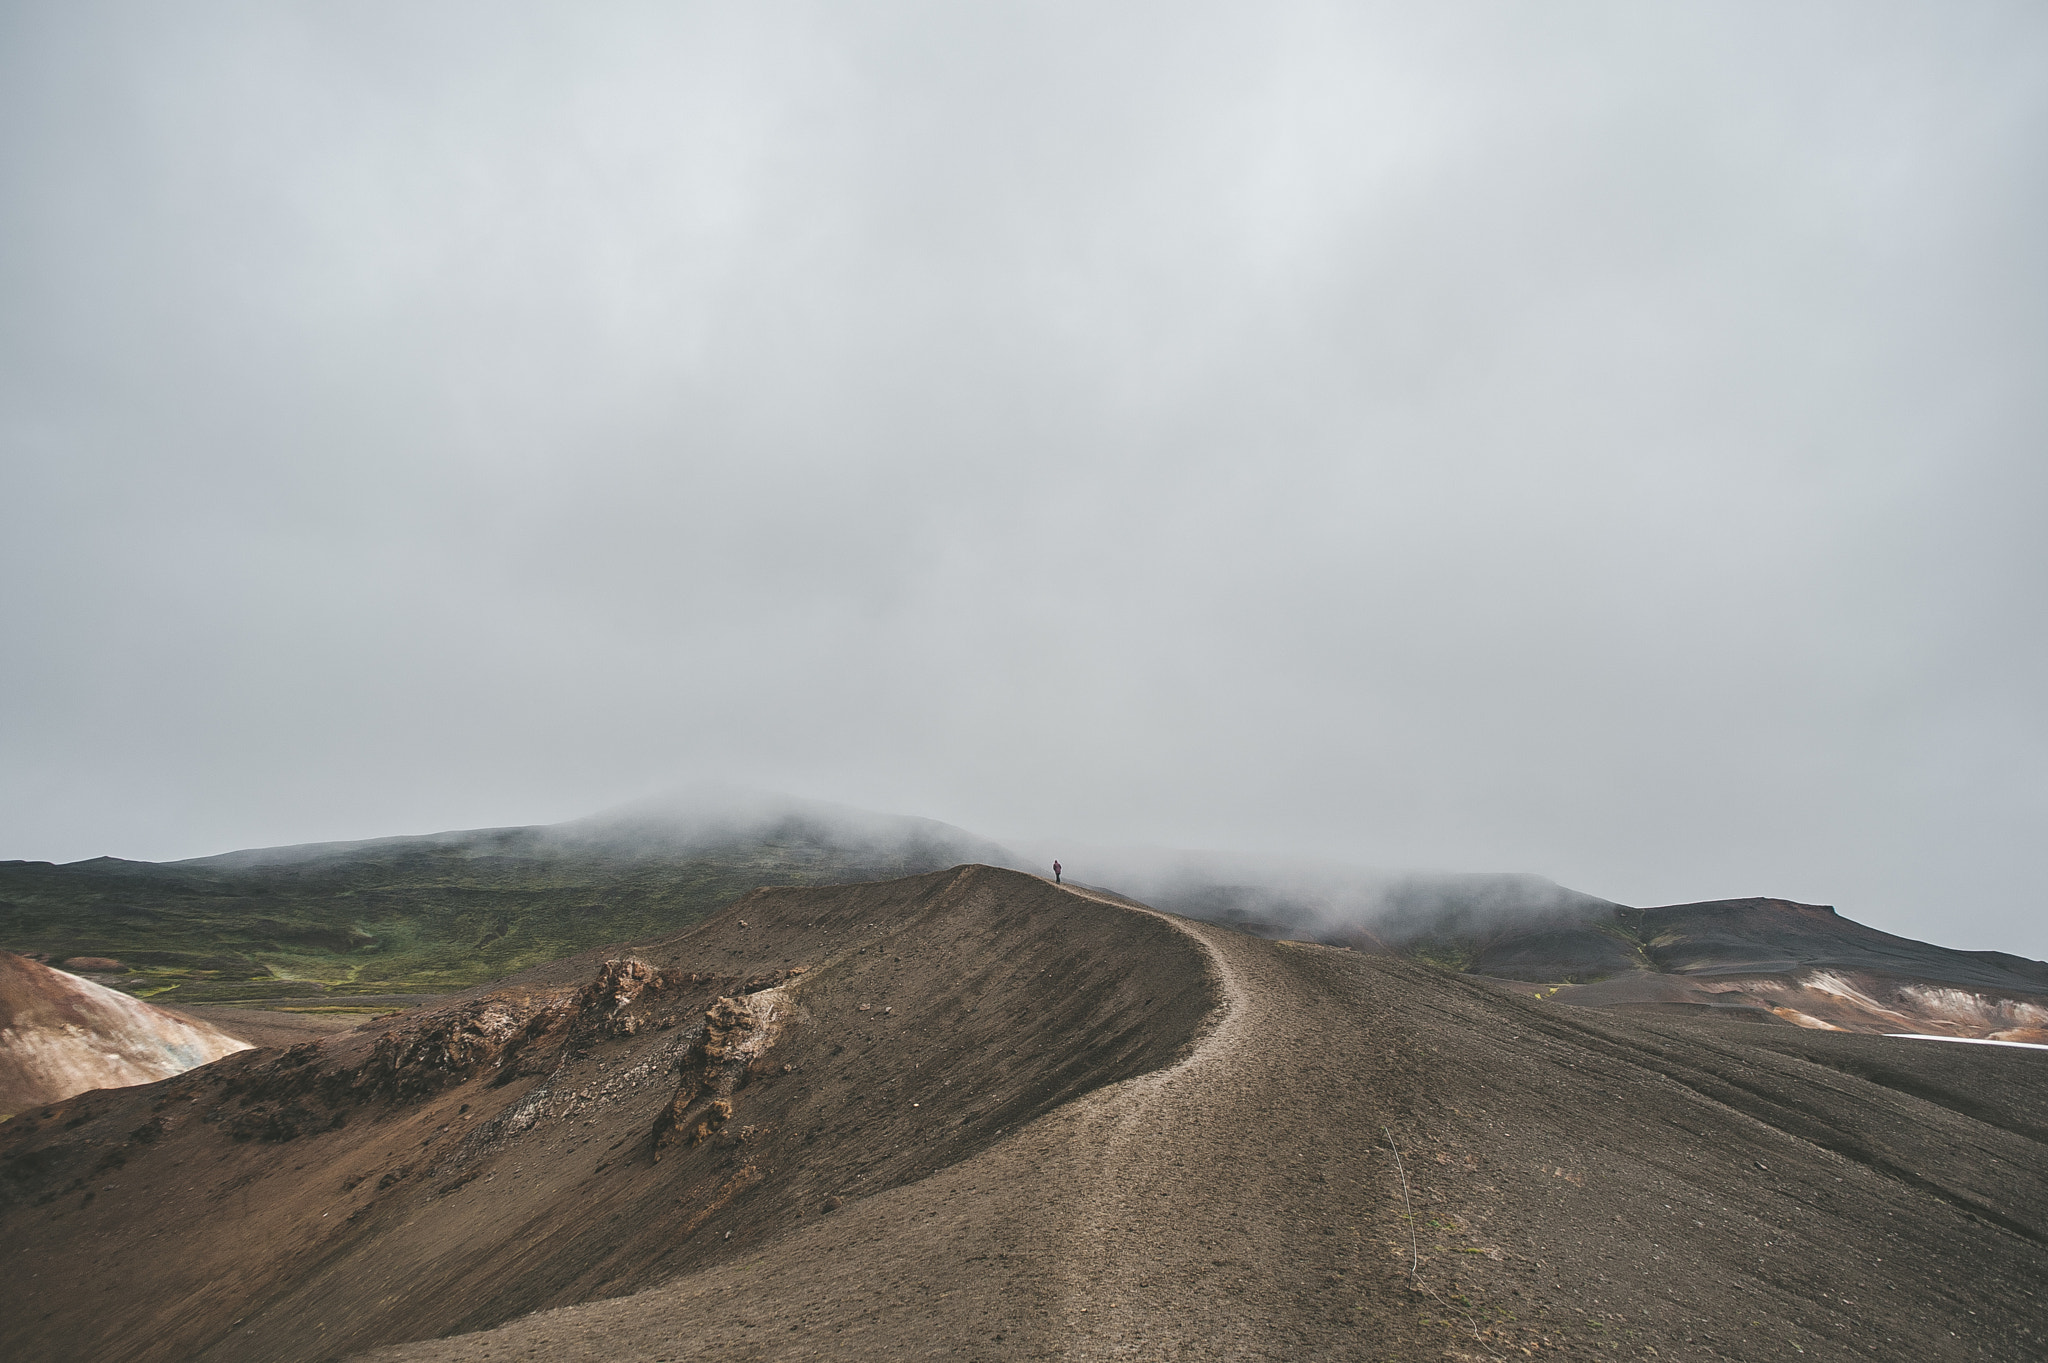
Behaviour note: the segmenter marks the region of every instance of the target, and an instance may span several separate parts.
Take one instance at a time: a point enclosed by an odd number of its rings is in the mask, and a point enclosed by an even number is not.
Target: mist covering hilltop
[[[944,823],[736,787],[703,786],[560,823],[252,849],[158,865],[105,858],[70,864],[0,862],[0,946],[58,959],[88,955],[121,962],[98,982],[173,1005],[267,1000],[369,1008],[385,997],[472,987],[591,947],[685,928],[757,886],[871,882],[973,863],[1045,873],[1059,855],[1071,880],[1248,933],[1410,956],[1483,977],[1543,985],[1600,1006],[1734,1009],[1752,1019],[1861,1030],[1925,1031],[2026,1040],[2048,1037],[2048,965],[1996,952],[1958,951],[1884,934],[1823,908],[1768,898],[1649,908],[1628,907],[1532,874],[1389,870],[1277,857],[1167,850],[1001,843]]]
[[[915,874],[968,862],[1015,865],[1014,856],[995,843],[938,822],[752,791],[706,787],[562,823],[251,849],[164,864],[101,858],[74,863],[0,862],[0,946],[55,959],[87,955],[117,960],[126,968],[100,976],[101,983],[168,1002],[281,1000],[437,992],[479,984],[589,947],[684,928],[758,886],[864,882]]]
[[[1373,953],[1404,955],[1500,982],[1545,985],[1544,997],[1580,1005],[1669,1014],[1701,1013],[1820,1030],[1915,1033],[2038,1044],[2048,1043],[2048,964],[1997,951],[1962,951],[1883,933],[1821,906],[1761,897],[1643,908],[1615,903],[1534,875],[1380,871],[1336,865],[1189,853],[1105,850],[1081,856],[1083,871],[1144,902],[1263,937],[1309,940]]]
[[[313,869],[401,863],[414,859],[458,859],[486,865],[498,860],[522,872],[548,865],[626,866],[748,854],[831,870],[850,869],[906,874],[966,862],[1008,865],[1015,856],[996,843],[935,820],[890,814],[745,788],[704,787],[631,802],[567,822],[241,850],[158,865],[199,870]]]
[[[1611,915],[1620,905],[1534,874],[1381,869],[1314,860],[1150,849],[1085,849],[1076,859],[1076,875],[1173,912],[1235,926],[1254,935],[1340,941],[1395,951],[1441,943],[1479,943],[1536,926],[1575,926]]]
[[[87,954],[118,959],[129,968],[102,980],[113,987],[190,1002],[426,991],[476,984],[591,945],[684,926],[757,886],[868,881],[975,863],[1045,873],[1057,851],[1035,848],[1029,853],[941,822],[736,787],[706,786],[635,802],[567,822],[247,849],[162,864],[103,858],[68,864],[0,862],[0,945],[59,958]],[[1267,936],[1340,941],[1460,964],[1473,946],[1539,924],[1576,926],[1616,906],[1534,875],[1401,872],[1209,853],[1082,849],[1069,874],[1180,913]]]

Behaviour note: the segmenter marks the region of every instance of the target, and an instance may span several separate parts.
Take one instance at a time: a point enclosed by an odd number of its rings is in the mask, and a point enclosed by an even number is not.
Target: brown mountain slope
[[[1430,967],[1185,924],[1212,953],[1226,990],[1225,1015],[1182,1064],[1088,1094],[968,1161],[637,1297],[531,1316],[492,1332],[378,1352],[377,1363],[437,1363],[489,1359],[1157,1358],[1162,1359],[2037,1359],[2048,1321],[2041,1276],[2048,1267],[2048,1058],[1718,1022],[1627,1023],[1602,1013],[1505,996]]]
[[[6,1244],[31,1248],[37,1267],[20,1308],[0,1322],[0,1356],[19,1358],[321,1358],[383,1342],[493,1324],[526,1310],[631,1290],[689,1271],[819,1214],[830,1197],[854,1201],[962,1159],[1088,1088],[1163,1065],[1186,1044],[1217,998],[1199,947],[1163,922],[1062,894],[1030,877],[979,867],[868,886],[758,891],[701,928],[607,962],[602,952],[557,962],[424,1015],[289,1049],[251,1053],[134,1096],[97,1094],[20,1118],[0,1142]]]
[[[1410,961],[1255,939],[986,868],[886,885],[759,894],[677,941],[638,953],[659,975],[566,962],[407,1035],[238,1059],[146,1090],[89,1096],[0,1140],[5,1242],[35,1267],[0,1329],[8,1358],[313,1358],[505,1320],[501,1328],[392,1349],[394,1359],[1028,1358],[1335,1359],[1538,1357],[2035,1359],[2048,1326],[2048,1056],[1729,1023],[1627,1018],[1507,993]],[[764,987],[697,1028],[660,1025],[750,981]]]
[[[143,1084],[164,1079],[246,1048],[248,1044],[202,1021],[165,1010],[11,952],[0,952],[0,1118],[93,1089]]]

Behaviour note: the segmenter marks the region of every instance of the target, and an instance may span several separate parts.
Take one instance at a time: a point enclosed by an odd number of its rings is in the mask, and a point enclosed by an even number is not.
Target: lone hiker
[[[1062,866],[1056,859],[1052,865],[1055,876],[1056,884],[1062,884]]]

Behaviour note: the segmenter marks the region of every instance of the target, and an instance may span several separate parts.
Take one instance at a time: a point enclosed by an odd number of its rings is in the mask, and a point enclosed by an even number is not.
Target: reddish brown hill
[[[0,952],[0,1117],[92,1090],[143,1084],[170,1077],[249,1047],[246,1043],[206,1023],[153,1006],[103,986],[9,952]]]

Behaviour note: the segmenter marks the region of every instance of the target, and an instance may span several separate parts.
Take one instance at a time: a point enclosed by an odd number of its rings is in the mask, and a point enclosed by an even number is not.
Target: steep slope
[[[203,1022],[154,1007],[116,991],[12,953],[0,952],[0,1119],[89,1090],[144,1084],[176,1075],[247,1048],[247,1044]]]
[[[1265,940],[986,868],[847,890],[765,891],[683,937],[623,957],[569,959],[391,1034],[231,1060],[148,1089],[89,1095],[0,1138],[1,1234],[37,1267],[0,1333],[8,1358],[329,1358],[382,1340],[419,1339],[378,1359],[989,1358],[1412,1359],[1525,1357],[2037,1359],[2048,1319],[2048,1055],[1569,1008],[1403,959]]]
[[[450,1363],[526,1357],[570,1360],[996,1358],[1323,1359],[2037,1359],[2048,1320],[2042,1285],[2048,1266],[2048,1057],[1721,1023],[1638,1022],[1508,995],[1412,961],[1253,939],[1199,923],[1182,925],[1212,953],[1227,996],[1225,1016],[1183,1063],[1087,1094],[969,1160],[640,1295],[522,1319],[492,1332],[377,1352],[376,1363]]]
[[[378,1343],[489,1325],[526,1310],[630,1291],[731,1255],[804,1221],[958,1162],[1087,1089],[1168,1063],[1213,1008],[1216,995],[1199,948],[1159,920],[1080,900],[1019,874],[978,867],[863,887],[760,890],[693,932],[637,948],[567,959],[390,1027],[240,1057],[134,1095],[95,1094],[17,1119],[0,1143],[5,1242],[31,1252],[40,1276],[0,1326],[0,1353],[10,1358],[315,1359]]]

